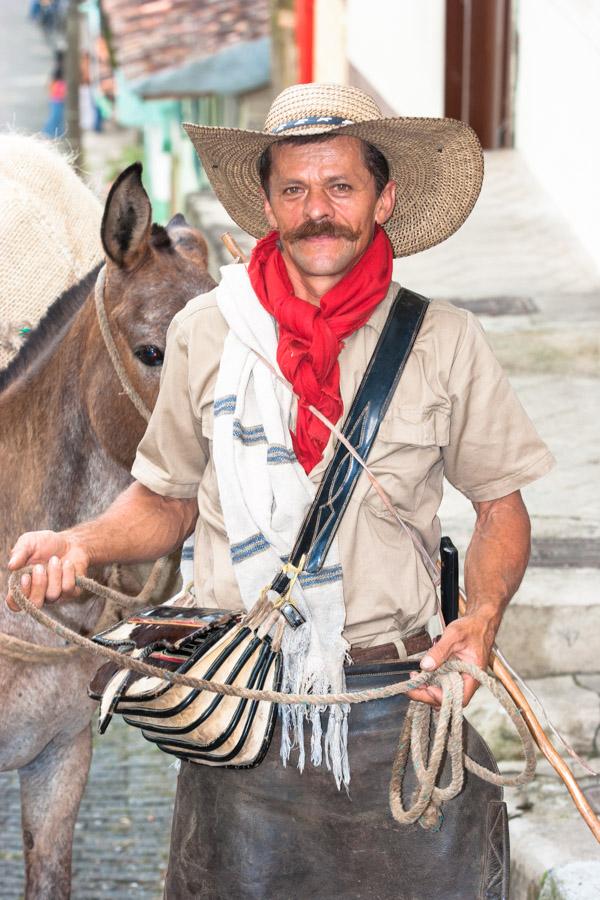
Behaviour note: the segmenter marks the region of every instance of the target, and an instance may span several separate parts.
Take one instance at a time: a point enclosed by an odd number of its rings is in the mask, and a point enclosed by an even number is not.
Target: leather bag
[[[141,729],[144,736],[165,751],[210,765],[243,767],[259,764],[267,750],[275,723],[275,705],[265,701],[249,701],[170,684],[163,679],[146,677],[109,663],[99,670],[90,685],[90,696],[100,701],[99,731],[103,734],[115,712],[121,714],[126,722]],[[219,610],[170,606],[160,606],[136,615],[93,638],[96,642],[144,660],[160,668],[222,683],[235,683],[256,689],[279,690],[281,678],[281,653],[275,650],[268,638],[262,639],[242,621],[241,615]]]
[[[300,571],[310,574],[320,571],[362,467],[344,444],[339,442],[301,529],[289,560],[246,616],[227,611],[165,605],[139,613],[94,637],[94,641],[170,671],[243,687],[276,691],[280,688],[282,664],[280,644],[284,626],[299,627],[305,620],[291,598],[293,583]],[[159,677],[142,676],[109,663],[100,669],[90,685],[90,696],[100,701],[99,731],[103,732],[116,712],[128,723],[141,729],[144,736],[165,752],[205,765],[246,768],[260,764],[268,748],[276,721],[276,705],[268,701],[249,701],[173,684]],[[341,432],[362,460],[366,459],[409,356],[429,301],[403,288],[397,294],[377,344]]]

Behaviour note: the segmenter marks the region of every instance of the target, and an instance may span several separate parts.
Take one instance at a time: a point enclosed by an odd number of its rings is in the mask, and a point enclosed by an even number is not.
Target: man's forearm
[[[85,575],[90,567],[116,562],[125,563],[151,561],[167,554],[181,545],[194,526],[198,512],[196,499],[172,499],[154,493],[135,481],[128,489],[124,491],[102,515],[95,519],[62,532],[46,531],[28,532],[20,536],[12,550],[8,565],[9,570],[14,571],[27,565],[33,566],[32,574],[22,575],[21,587],[35,605],[40,606],[47,600],[57,600],[78,595],[77,576]],[[9,592],[5,601],[13,611],[18,611],[18,606]]]
[[[169,553],[180,546],[193,529],[197,516],[197,504],[195,500],[170,498],[154,493],[138,482],[134,482],[131,486],[121,493],[106,511],[96,519],[76,526],[63,533],[67,540],[80,546],[88,558],[91,566],[113,562],[129,563],[154,560]]]
[[[526,568],[530,550],[530,524],[528,514],[518,491],[499,499],[474,504],[477,514],[477,521],[465,560],[465,586],[467,594],[467,606],[466,615],[449,624],[440,638],[421,661],[421,668],[431,672],[449,658],[456,658],[485,669],[506,606],[518,588]],[[442,697],[440,687],[431,685],[409,692],[409,698],[440,706]],[[464,674],[464,705],[468,703],[478,686],[478,682],[470,676]]]
[[[465,559],[465,586],[467,597],[467,614],[480,613],[489,620],[495,634],[499,626],[504,610],[520,585],[529,560],[530,548],[530,520],[519,491],[497,500],[474,504],[477,514],[477,522]]]

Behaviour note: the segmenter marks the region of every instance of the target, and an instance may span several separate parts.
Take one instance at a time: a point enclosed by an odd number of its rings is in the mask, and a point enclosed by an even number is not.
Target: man
[[[449,120],[383,119],[372,99],[356,89],[333,85],[300,85],[287,89],[273,103],[263,133],[186,125],[219,198],[235,220],[259,241],[249,265],[225,267],[220,288],[190,302],[171,324],[158,401],[132,470],[135,481],[100,518],[60,533],[38,532],[19,537],[8,566],[36,565],[23,587],[37,604],[73,593],[75,577],[93,564],[154,559],[178,547],[195,528],[195,592],[199,606],[246,608],[288,555],[305,512],[333,453],[334,438],[310,406],[336,424],[350,406],[399,287],[391,282],[392,259],[430,247],[451,235],[470,213],[481,187],[482,161],[478,140],[466,125]],[[552,468],[552,459],[517,400],[473,317],[447,303],[430,303],[420,332],[369,456],[369,465],[398,511],[434,558],[439,544],[438,512],[444,475],[473,502],[477,520],[465,562],[468,614],[450,625],[419,663],[429,671],[453,656],[485,667],[504,609],[521,581],[529,555],[529,522],[519,489]],[[401,705],[381,706],[379,715],[353,710],[348,723],[354,807],[312,766],[302,775],[278,765],[275,747],[253,772],[232,772],[183,763],[176,805],[173,843],[167,897],[402,896],[393,869],[398,837],[379,802],[376,821],[366,782],[390,760]],[[346,652],[363,662],[403,660],[436,612],[435,590],[420,556],[363,474],[344,513],[322,583],[299,588],[307,615],[308,650],[295,647],[296,681],[290,676],[288,686],[340,689]],[[325,754],[338,782],[348,783],[345,730],[331,713],[326,724]],[[312,727],[312,760],[318,764],[322,754],[320,712],[305,723],[300,710],[295,728]],[[442,878],[410,896],[449,897],[448,882]],[[429,687],[411,692],[412,698],[438,706],[440,689]],[[279,368],[297,400],[281,386],[264,361]],[[352,740],[354,733],[377,732],[365,750]],[[446,863],[456,866],[458,846],[446,843]],[[291,739],[284,718],[282,753],[287,761]],[[477,685],[465,676],[465,704]],[[362,870],[365,885],[348,891]]]

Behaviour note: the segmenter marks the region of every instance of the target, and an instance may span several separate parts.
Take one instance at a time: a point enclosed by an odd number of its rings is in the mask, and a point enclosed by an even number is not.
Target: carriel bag
[[[114,712],[120,713],[126,722],[141,728],[145,737],[167,752],[210,765],[244,767],[259,764],[268,748],[275,723],[275,705],[265,701],[249,701],[170,684],[161,678],[143,676],[109,663],[100,669],[90,684],[89,695],[100,702],[99,730],[103,734]],[[137,614],[94,637],[96,642],[144,660],[160,668],[222,683],[237,684],[256,689],[278,690],[281,679],[281,654],[268,636],[260,637],[250,622],[242,621],[242,615],[221,610],[163,605]]]
[[[280,644],[285,624],[297,629],[305,621],[291,599],[293,584],[300,571],[310,574],[320,571],[361,469],[401,376],[424,317],[429,301],[402,287],[396,297],[341,432],[357,453],[357,458],[339,441],[288,561],[248,614],[165,604],[139,613],[95,636],[92,640],[172,672],[248,688],[278,690],[281,683],[282,659]],[[219,695],[132,672],[110,662],[99,669],[89,687],[89,695],[100,702],[99,731],[103,733],[116,712],[128,723],[141,729],[143,736],[167,753],[205,765],[247,768],[260,764],[269,746],[276,720],[276,703]]]

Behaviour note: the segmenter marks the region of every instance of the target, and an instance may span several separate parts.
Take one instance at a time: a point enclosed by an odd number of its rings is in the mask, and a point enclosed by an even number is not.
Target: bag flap
[[[95,635],[92,639],[97,643],[125,650],[141,649],[153,644],[163,643],[176,646],[182,640],[198,633],[204,633],[224,625],[231,621],[237,614],[227,610],[201,608],[169,607],[163,605],[138,612],[108,629]]]
[[[239,614],[213,609],[175,609],[176,616],[168,615],[174,609],[162,606],[138,614],[93,638],[98,643],[117,648],[126,656],[131,656],[148,662],[157,668],[173,672],[180,671],[185,672],[231,629],[240,618]],[[124,690],[143,680],[146,687],[147,696],[138,699],[149,699],[170,689],[169,683],[156,677],[148,682],[148,677],[119,666],[117,662],[109,662],[101,667],[93,677],[88,687],[88,696],[101,702],[100,721],[101,732],[106,729],[116,705],[121,698]]]

